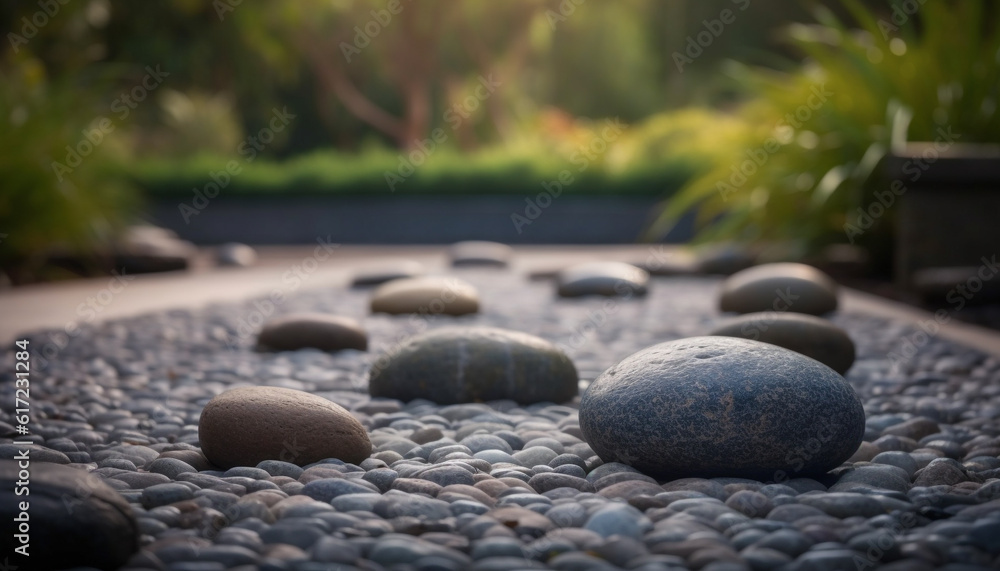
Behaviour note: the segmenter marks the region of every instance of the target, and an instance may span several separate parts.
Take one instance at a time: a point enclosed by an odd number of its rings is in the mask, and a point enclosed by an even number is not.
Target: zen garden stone
[[[572,399],[577,393],[578,376],[572,361],[559,349],[543,339],[523,333],[493,328],[445,328],[412,338],[395,350],[377,359],[370,375],[369,389],[372,396],[398,399],[404,401],[422,398],[439,403],[477,402],[504,399],[525,403],[545,401],[562,402]]]
[[[373,293],[371,300],[371,312],[376,313],[399,314],[429,314],[464,315],[478,312],[480,303],[478,293],[475,288],[469,283],[454,277],[431,277],[427,276],[390,281],[378,287]]]
[[[561,271],[558,275],[558,294],[562,297],[575,297],[592,295],[624,297],[628,298],[646,295],[649,278],[648,272],[630,264],[619,262],[589,262],[572,266]]]
[[[236,267],[247,267],[252,266],[256,263],[257,257],[256,251],[250,246],[245,244],[232,242],[224,244],[217,249],[216,256],[216,260],[219,266]]]
[[[397,261],[389,261],[369,266],[359,270],[352,279],[351,284],[354,287],[376,286],[392,280],[422,276],[425,272],[424,264],[411,260],[399,260]]]
[[[487,266],[506,267],[512,255],[512,249],[507,245],[495,242],[483,241],[466,241],[453,244],[450,249],[449,255],[453,266]]]
[[[797,352],[820,361],[843,375],[853,365],[855,357],[855,346],[848,334],[829,321],[821,318],[803,314],[768,312],[760,312],[743,315],[730,320],[713,330],[710,334],[719,336],[738,337],[774,344]]]
[[[661,262],[655,284],[638,303],[599,297],[554,299],[552,287],[494,267],[458,269],[489,309],[457,319],[433,315],[452,299],[442,278],[400,317],[374,314],[363,322],[372,353],[353,349],[258,351],[228,341],[256,308],[254,300],[95,322],[32,375],[30,435],[18,435],[10,405],[0,408],[0,455],[31,454],[30,496],[15,496],[20,467],[1,461],[0,515],[14,523],[17,501],[30,502],[31,558],[14,553],[14,534],[7,534],[0,565],[29,569],[176,571],[360,569],[658,569],[715,571],[853,569],[978,571],[996,567],[1000,556],[1000,359],[939,336],[929,336],[917,356],[894,367],[890,354],[921,330],[899,320],[850,311],[835,319],[860,348],[845,380],[820,360],[845,370],[849,345],[838,328],[813,316],[774,311],[734,318],[735,336],[688,337],[721,325],[713,293],[723,279]],[[282,308],[317,317],[359,314],[372,292],[336,286],[294,292]],[[330,338],[322,327],[306,342],[271,323],[266,334],[304,348]],[[57,330],[27,336],[41,348]],[[0,372],[13,398],[13,368]],[[717,270],[735,269],[729,258]]]
[[[720,300],[720,311],[743,313],[770,311],[790,312],[821,315],[837,310],[837,285],[828,275],[811,266],[795,263],[776,263],[757,266],[740,271],[729,277],[723,284]]]
[[[356,320],[346,317],[315,313],[303,313],[286,315],[267,321],[258,337],[258,346],[281,351],[291,351],[310,347],[328,351],[335,351],[346,349],[366,350],[368,341],[366,332]]]
[[[580,426],[590,446],[607,462],[621,462],[662,478],[729,476],[771,481],[784,475],[795,477],[820,475],[840,465],[856,451],[864,434],[865,418],[860,399],[842,377],[821,363],[775,345],[727,337],[696,337],[656,345],[632,355],[603,373],[589,386],[580,403]]]
[[[78,469],[30,459],[30,471],[24,471],[16,460],[2,459],[0,463],[0,515],[6,523],[8,531],[2,543],[5,548],[4,556],[7,561],[18,560],[30,563],[32,569],[61,569],[88,567],[111,571],[120,568],[139,547],[139,529],[128,502],[116,491],[99,478]],[[20,558],[23,552],[13,552],[20,545],[26,545],[28,557]],[[26,540],[22,541],[13,535],[20,532]],[[27,503],[27,511],[20,510],[22,502]]]
[[[240,387],[220,394],[207,403],[200,417],[199,430],[201,448],[210,462],[223,468],[238,466],[254,466],[265,460],[279,460],[299,465],[303,465],[329,458],[335,458],[346,462],[359,463],[371,454],[371,445],[364,427],[344,408],[326,399],[306,392],[276,387]]]

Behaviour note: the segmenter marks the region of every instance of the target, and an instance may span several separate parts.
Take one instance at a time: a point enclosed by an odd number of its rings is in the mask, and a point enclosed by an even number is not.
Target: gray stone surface
[[[604,463],[585,441],[575,402],[520,404],[510,400],[444,405],[423,400],[370,399],[364,381],[377,353],[304,351],[260,353],[239,329],[263,304],[252,300],[88,325],[84,335],[70,337],[56,359],[33,361],[31,441],[108,484],[135,515],[144,547],[125,569],[168,571],[213,568],[292,570],[374,568],[402,552],[415,557],[390,567],[424,569],[599,568],[741,570],[778,566],[807,569],[845,564],[844,550],[863,556],[864,567],[903,570],[987,568],[996,561],[997,470],[1000,361],[937,337],[928,339],[912,357],[889,358],[919,332],[899,322],[848,309],[831,317],[858,342],[857,362],[846,377],[865,402],[865,455],[814,478],[789,477],[769,482],[730,477],[659,481],[617,462]],[[626,355],[657,342],[696,335],[719,324],[711,293],[720,282],[692,275],[659,279],[644,299],[628,303],[602,299],[553,300],[551,288],[512,272],[463,268],[460,274],[480,291],[486,311],[458,321],[523,331],[551,340],[572,358],[584,385]],[[363,425],[377,453],[356,463],[328,458],[304,468],[276,460],[226,468],[211,465],[201,452],[197,424],[207,401],[228,388],[265,384],[304,391],[340,404]],[[307,288],[286,297],[281,312],[323,312],[363,319],[375,352],[389,350],[411,336],[456,322],[451,317],[364,315],[368,292],[318,282],[322,268]],[[141,503],[162,484],[184,485],[193,498],[147,509]],[[144,471],[165,457],[180,460],[201,472],[182,471],[171,476]],[[430,469],[474,483],[444,485],[420,478]],[[15,420],[0,406],[0,436],[13,440]],[[334,496],[323,503],[302,492],[308,484]],[[503,555],[516,541],[529,560]],[[29,336],[41,348],[58,331]],[[218,274],[251,276],[260,267]],[[0,378],[11,387],[10,367],[1,367]],[[603,534],[584,529],[591,519]]]
[[[208,459],[220,467],[253,466],[264,460],[281,460],[301,465],[327,458],[337,458],[352,462],[360,462],[371,454],[371,444],[363,426],[342,407],[326,399],[302,391],[276,387],[244,387],[225,392],[211,400],[202,411],[199,422],[200,443]]]
[[[565,268],[557,275],[557,292],[561,297],[600,296],[629,298],[646,296],[649,279],[648,272],[630,264],[619,262],[589,262]]]
[[[543,339],[519,332],[492,328],[449,328],[435,331],[410,339],[400,346],[376,359],[369,380],[369,392],[374,397],[395,398],[404,401],[422,398],[441,403],[454,403],[509,399],[524,403],[544,401],[565,402],[577,394],[577,372],[572,362],[561,350]]]
[[[367,333],[357,320],[343,316],[315,313],[297,313],[278,317],[267,322],[258,336],[258,344],[263,348],[280,351],[291,351],[306,348],[315,348],[327,351],[336,351],[346,349],[366,350],[368,342]]]
[[[802,313],[816,315],[822,315],[836,310],[838,305],[838,286],[828,275],[813,267],[802,264],[788,263],[774,263],[752,267],[733,274],[723,283],[719,304],[721,311],[741,313],[772,311]]]
[[[589,443],[605,461],[619,461],[660,477],[709,476],[736,476],[767,480],[786,475],[803,476],[823,474],[850,457],[861,441],[864,427],[864,414],[859,397],[839,375],[818,362],[774,345],[727,337],[697,337],[654,346],[628,357],[595,380],[580,401],[580,425]]]
[[[827,320],[806,314],[770,311],[746,314],[728,321],[712,331],[710,335],[737,337],[769,343],[792,350],[822,362],[842,375],[846,373],[855,361],[855,345],[846,332]]]

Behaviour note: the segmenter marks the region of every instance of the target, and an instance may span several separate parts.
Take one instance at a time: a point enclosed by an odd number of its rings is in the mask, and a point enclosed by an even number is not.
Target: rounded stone
[[[581,429],[589,445],[606,462],[620,462],[660,478],[735,476],[763,481],[822,474],[839,465],[856,451],[864,435],[865,417],[860,399],[845,379],[821,363],[775,345],[728,337],[695,337],[656,345],[631,355],[599,376],[582,397],[579,414]]]
[[[487,241],[463,241],[452,245],[449,252],[452,266],[458,267],[463,266],[485,266],[506,267],[512,255],[512,249],[505,244]]]
[[[301,466],[328,458],[336,458],[345,462],[357,464],[370,456],[371,444],[363,425],[344,408],[326,399],[303,391],[274,387],[242,387],[221,393],[206,404],[199,420],[199,435],[202,451],[213,464],[226,469],[236,466],[255,466],[266,460],[280,460]]]
[[[649,273],[633,265],[620,262],[589,262],[571,266],[561,271],[557,278],[558,295],[564,297],[575,297],[591,295],[628,297],[643,296],[647,293],[647,286],[649,279]]]
[[[344,349],[355,349],[363,351],[367,349],[367,333],[356,320],[347,317],[318,313],[298,313],[278,317],[267,322],[258,336],[258,345],[269,349],[281,351],[291,351],[306,348],[315,348],[326,351],[336,351]]]
[[[351,283],[352,287],[363,287],[380,285],[389,281],[406,278],[418,277],[425,273],[424,265],[414,260],[389,260],[361,268],[355,273]]]
[[[256,251],[250,246],[242,243],[233,242],[221,245],[216,252],[216,261],[219,266],[234,267],[247,267],[252,266],[256,263],[257,257]]]
[[[82,567],[111,570],[121,568],[138,549],[139,528],[128,502],[99,478],[77,469],[45,462],[31,462],[30,478],[19,475],[22,469],[16,460],[0,460],[0,517],[9,524],[10,533],[3,541],[8,568],[41,569],[64,569]],[[28,557],[13,551],[23,543],[14,535],[23,532],[27,540]],[[19,522],[22,502],[28,504],[27,521]],[[28,489],[31,495],[25,495],[20,489]]]
[[[770,311],[746,314],[730,320],[713,330],[709,335],[737,337],[765,342],[792,350],[817,360],[843,375],[853,365],[855,358],[855,345],[847,333],[829,321],[812,315]]]
[[[521,403],[549,401],[558,403],[570,400],[578,393],[578,375],[572,361],[556,346],[540,338],[524,333],[495,328],[474,327],[470,328],[444,328],[413,337],[394,350],[377,359],[370,373],[369,389],[371,396],[409,401],[420,398],[443,404],[477,402],[508,399]]]
[[[835,281],[822,271],[807,265],[795,263],[776,263],[757,266],[735,273],[723,283],[720,299],[720,309],[725,312],[748,313],[767,311],[778,311],[822,315],[836,310],[838,305],[837,296],[838,287]]]
[[[478,313],[480,304],[477,290],[468,282],[452,277],[433,277],[430,276],[393,280],[378,287],[373,293],[370,304],[372,313],[403,314],[430,314],[461,315]]]

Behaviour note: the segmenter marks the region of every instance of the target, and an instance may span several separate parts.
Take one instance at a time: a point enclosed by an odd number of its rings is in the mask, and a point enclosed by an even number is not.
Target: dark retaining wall
[[[314,242],[318,236],[329,236],[333,242],[351,244],[439,244],[470,239],[492,240],[512,244],[606,244],[635,242],[651,219],[657,201],[656,197],[564,196],[554,198],[546,208],[531,209],[523,196],[488,196],[436,197],[432,196],[384,197],[343,196],[334,198],[313,196],[214,198],[186,222],[179,208],[180,202],[162,197],[151,199],[149,211],[152,223],[174,230],[183,238],[199,244],[213,244],[236,241],[252,244],[290,244]],[[667,242],[687,241],[691,234],[691,224],[686,222],[668,236]],[[512,215],[519,215],[520,233],[512,219]]]

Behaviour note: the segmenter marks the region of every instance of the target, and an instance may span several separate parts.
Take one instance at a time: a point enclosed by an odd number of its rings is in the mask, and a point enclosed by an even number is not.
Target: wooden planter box
[[[916,284],[914,278],[922,270],[948,268],[969,268],[973,271],[983,264],[982,259],[1000,255],[1000,146],[954,144],[941,151],[943,145],[932,143],[911,143],[887,156],[883,171],[889,184],[882,187],[895,190],[897,204],[896,247],[894,265],[895,280],[903,289],[912,290]]]

